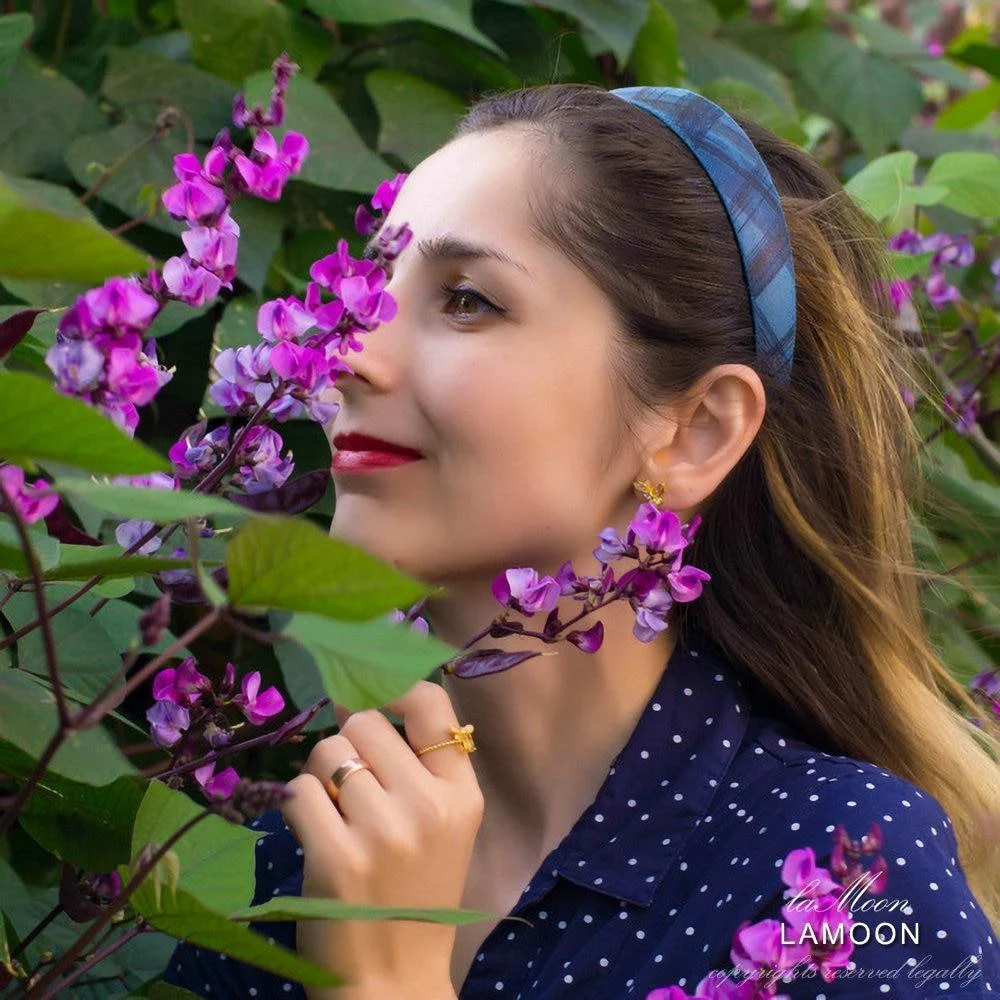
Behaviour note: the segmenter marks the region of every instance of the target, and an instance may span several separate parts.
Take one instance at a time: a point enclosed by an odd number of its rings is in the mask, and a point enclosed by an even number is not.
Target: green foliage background
[[[243,199],[233,212],[244,230],[233,295],[200,311],[172,303],[153,326],[162,358],[177,374],[145,411],[137,436],[162,455],[199,413],[222,415],[206,396],[213,353],[256,341],[256,309],[263,299],[304,291],[310,264],[343,237],[360,253],[352,213],[382,179],[412,167],[444,141],[470,102],[487,91],[554,82],[687,86],[774,129],[826,163],[891,234],[907,225],[973,236],[977,264],[955,276],[964,300],[923,316],[940,373],[960,340],[992,345],[1000,329],[989,260],[998,256],[1000,55],[992,29],[972,15],[939,59],[919,39],[940,13],[935,0],[911,3],[909,33],[882,22],[873,3],[852,3],[834,17],[823,3],[750,4],[742,0],[62,0],[6,3],[0,22],[0,320],[29,306],[59,308],[108,276],[146,268],[180,252],[181,224],[164,215],[159,194],[173,182],[172,157],[185,149],[203,154],[229,118],[233,95],[243,89],[250,103],[268,91],[270,62],[284,48],[302,68],[290,87],[285,126],[307,134],[312,153],[278,205]],[[939,504],[914,520],[921,561],[948,576],[924,591],[927,613],[946,660],[961,680],[1000,663],[998,561],[1000,474],[995,369],[982,385],[981,421],[974,434],[960,434],[931,406],[914,414],[929,444],[927,475]],[[82,736],[78,754],[65,754],[51,779],[90,831],[108,829],[103,848],[72,847],[62,814],[41,795],[0,851],[0,950],[49,911],[59,855],[84,868],[110,867],[129,847],[109,817],[124,810],[152,838],[163,811],[182,819],[184,804],[150,803],[108,755],[102,729]],[[129,643],[140,607],[159,594],[148,580],[120,572],[94,591],[112,601],[94,616],[87,600],[58,619],[67,672],[81,695],[90,695]],[[203,669],[232,659],[280,684],[300,709],[329,691],[323,650],[331,635],[315,636],[310,614],[297,614],[302,645],[275,652],[221,629],[209,634],[198,654]],[[90,998],[137,990],[160,972],[172,941],[157,933],[137,939],[101,966],[104,983],[74,986],[72,994]],[[0,730],[30,758],[42,745],[22,724],[37,690],[4,669]],[[310,421],[291,421],[280,428],[301,472],[328,467],[329,450],[320,428]],[[44,312],[7,362],[8,369],[49,375],[42,358],[55,337],[57,312]],[[115,499],[78,484],[72,504],[85,530],[98,535]],[[301,750],[285,747],[253,755],[256,776],[290,777],[301,763]],[[206,890],[196,843],[180,884],[192,913]],[[143,738],[145,699],[116,715],[118,743]],[[362,662],[371,640],[357,622],[340,630],[337,647]],[[0,629],[8,632],[31,620],[34,606],[20,594],[3,607]],[[47,571],[72,564],[73,554],[36,531],[36,545]],[[77,932],[57,919],[33,947],[65,947]],[[249,870],[249,849],[237,828],[228,838],[232,872]],[[219,911],[248,890],[238,881],[211,886],[210,901]],[[41,653],[26,641],[17,647],[18,666],[45,674]],[[88,754],[112,762],[103,776],[73,766]],[[330,490],[310,515],[321,525],[335,502]],[[270,607],[275,624],[283,606],[274,594],[245,603]],[[0,545],[14,559],[9,526],[0,522]],[[14,774],[24,762],[8,753],[0,764]],[[309,728],[332,724],[327,710]]]

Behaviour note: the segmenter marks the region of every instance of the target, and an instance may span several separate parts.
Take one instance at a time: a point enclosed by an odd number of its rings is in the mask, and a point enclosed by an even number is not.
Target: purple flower
[[[230,288],[232,280],[235,276],[238,251],[239,226],[226,209],[213,226],[198,227],[181,234],[190,261],[215,274],[226,288]]]
[[[159,747],[171,746],[180,739],[183,731],[187,729],[190,724],[190,715],[188,709],[171,701],[163,700],[155,703],[145,714],[152,727],[151,733],[154,744]]]
[[[213,182],[220,176],[221,167],[218,154],[206,159],[208,171],[204,172],[195,154],[185,153],[174,156],[174,173],[180,182],[164,191],[161,200],[167,212],[175,218],[186,220],[190,223],[203,225],[210,223],[227,208],[228,201],[223,190]]]
[[[291,174],[299,171],[309,149],[308,140],[299,133],[291,131],[286,133],[279,148],[272,134],[264,129],[256,136],[252,150],[252,159],[239,152],[234,158],[234,166],[247,190],[256,196],[266,200],[277,201],[281,196],[284,186]]]
[[[372,207],[386,215],[388,215],[409,173],[398,173],[393,178],[380,182],[371,200]]]
[[[690,602],[701,596],[703,583],[711,580],[710,574],[699,568],[690,565],[686,565],[675,570],[671,570],[666,574],[673,600],[680,603]]]
[[[257,330],[264,339],[273,344],[285,341],[295,341],[316,324],[314,318],[298,298],[291,296],[285,299],[275,299],[263,303],[258,311]]]
[[[913,254],[921,252],[922,248],[922,240],[920,234],[915,230],[909,228],[905,228],[893,236],[888,241],[888,249]]]
[[[532,615],[539,611],[551,611],[557,606],[560,595],[560,584],[549,575],[539,578],[537,572],[530,568],[511,568],[494,578],[491,584],[491,590],[498,602],[505,606],[509,606],[528,615]]]
[[[218,276],[205,268],[193,263],[190,257],[186,254],[180,257],[173,257],[167,260],[163,267],[163,280],[172,295],[191,306],[198,307],[215,298],[220,290],[222,282]]]
[[[634,518],[630,522],[629,527],[637,540],[645,546],[649,552],[670,555],[683,549],[688,543],[681,529],[681,522],[672,510],[659,510],[653,503],[647,502],[640,505]]]
[[[101,286],[88,291],[78,298],[71,311],[72,315],[65,316],[66,329],[60,322],[60,332],[70,336],[77,335],[85,339],[99,333],[106,333],[115,336],[130,333],[142,333],[150,324],[160,308],[158,301],[143,290],[135,278],[112,277]]]
[[[8,502],[13,504],[18,514],[25,523],[31,524],[48,516],[59,505],[59,495],[52,490],[51,484],[40,478],[29,485],[25,485],[25,474],[23,469],[15,465],[5,464],[0,466],[0,482],[6,496],[5,507]]]
[[[623,539],[622,539],[614,527],[607,527],[600,532],[599,536],[601,543],[592,553],[603,566],[609,564],[617,560],[627,553],[632,547]]]
[[[108,388],[122,400],[137,406],[144,405],[152,400],[162,386],[172,378],[171,373],[164,371],[142,352],[137,353],[127,347],[112,349],[108,355],[106,376]]]
[[[155,527],[155,522],[144,520],[125,520],[115,528],[115,539],[124,550],[132,549],[142,536]],[[155,536],[143,544],[136,552],[141,555],[149,555],[158,550],[162,544],[162,539]]]
[[[913,293],[913,286],[910,280],[902,279],[895,279],[890,282],[889,291],[892,302],[897,311],[901,309],[904,303],[912,299]]]
[[[994,294],[1000,295],[1000,256],[991,262],[990,267],[991,272],[997,280],[996,281],[994,289]]]
[[[932,304],[938,309],[942,309],[949,302],[958,301],[962,296],[957,286],[949,285],[943,271],[936,271],[927,278],[925,284],[925,291]]]
[[[597,621],[595,625],[585,631],[573,630],[566,635],[566,639],[587,653],[594,653],[602,646],[604,631],[603,622]]]
[[[133,476],[121,475],[112,477],[111,482],[115,485],[125,485],[140,488],[175,490],[179,485],[172,476],[162,472],[155,472],[150,474]]]
[[[50,348],[46,355],[46,364],[55,375],[60,391],[70,394],[82,394],[97,387],[103,375],[105,362],[104,354],[89,341],[77,339],[65,339]]]
[[[811,847],[793,850],[786,856],[781,873],[782,880],[789,888],[785,890],[784,897],[789,898],[799,895],[810,898],[814,898],[832,893],[839,893],[841,887],[831,876],[827,869],[817,866],[815,853]]]
[[[175,668],[167,668],[158,672],[154,679],[152,692],[155,700],[166,701],[188,708],[196,704],[204,694],[213,690],[210,679],[198,671],[193,657],[187,657]]]
[[[314,262],[310,269],[310,277],[320,286],[336,295],[340,295],[340,284],[345,278],[370,275],[377,267],[376,261],[354,258],[350,255],[347,240],[339,238],[336,251]]]
[[[968,267],[975,261],[975,251],[968,236],[964,234],[953,235],[945,232],[937,232],[922,239],[920,248],[920,252],[935,251],[930,263],[931,268],[936,270],[945,266]]]
[[[853,951],[853,945],[848,932],[854,924],[849,911],[837,907],[838,895],[831,894],[815,899],[815,909],[798,908],[787,904],[780,910],[791,928],[785,932],[785,940],[805,944],[809,952],[809,956],[826,982],[833,982],[836,968],[846,967]]]
[[[255,671],[242,678],[242,693],[234,698],[234,702],[252,724],[257,725],[263,724],[267,719],[281,712],[285,705],[284,698],[274,685],[263,692],[258,693],[261,679],[260,671]]]
[[[745,972],[751,973],[776,971],[783,973],[793,968],[800,962],[809,958],[809,946],[800,943],[782,944],[783,931],[788,931],[780,920],[767,919],[754,923],[747,921],[741,923],[734,937],[730,955],[733,964]]]
[[[226,799],[230,797],[240,777],[234,768],[228,767],[216,775],[214,774],[216,763],[212,762],[194,770],[194,776],[208,798],[218,800]]]
[[[997,698],[1000,694],[1000,673],[997,669],[987,668],[975,675],[969,683],[969,688],[974,691],[978,691],[988,697]]]
[[[232,477],[232,482],[246,490],[248,494],[255,494],[275,489],[284,484],[294,469],[294,464],[289,455],[283,458],[279,455],[283,445],[281,437],[272,429],[258,425],[250,429],[245,436],[240,449],[243,463],[236,474]]]
[[[187,479],[213,468],[228,448],[229,440],[229,428],[224,425],[204,434],[204,422],[199,433],[196,429],[189,429],[170,449],[168,454],[177,476],[183,479]]]

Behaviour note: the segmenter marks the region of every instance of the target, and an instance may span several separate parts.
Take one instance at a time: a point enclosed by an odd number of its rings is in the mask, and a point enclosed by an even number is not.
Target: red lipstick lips
[[[336,435],[332,441],[336,450],[331,465],[331,471],[350,472],[364,471],[390,467],[421,459],[425,456],[415,449],[357,432],[349,432]]]

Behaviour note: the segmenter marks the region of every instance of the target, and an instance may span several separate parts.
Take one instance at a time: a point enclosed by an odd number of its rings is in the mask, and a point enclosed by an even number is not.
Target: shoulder
[[[875,764],[817,750],[778,727],[754,722],[725,785],[713,801],[711,831],[703,843],[721,863],[756,869],[741,900],[732,900],[731,912],[741,920],[779,919],[786,900],[782,869],[789,852],[811,847],[817,866],[831,869],[838,826],[856,846],[871,833],[880,839],[877,851],[854,856],[856,875],[843,877],[855,889],[846,906],[855,922],[853,963],[828,984],[818,978],[781,987],[791,998],[915,997],[948,990],[951,997],[1000,995],[1000,950],[992,928],[972,894],[960,862],[952,823],[937,798],[909,781]],[[878,893],[863,874],[880,855],[888,871],[884,887]],[[876,983],[878,970],[887,973]]]

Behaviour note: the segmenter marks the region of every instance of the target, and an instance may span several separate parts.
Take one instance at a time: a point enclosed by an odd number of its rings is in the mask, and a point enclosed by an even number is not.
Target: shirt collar
[[[594,802],[586,809],[552,859],[558,875],[582,887],[648,907],[664,877],[682,854],[686,842],[704,817],[717,790],[737,754],[747,727],[750,704],[747,692],[724,653],[706,636],[694,630],[687,645],[679,640],[658,683],[627,743],[614,760]]]

